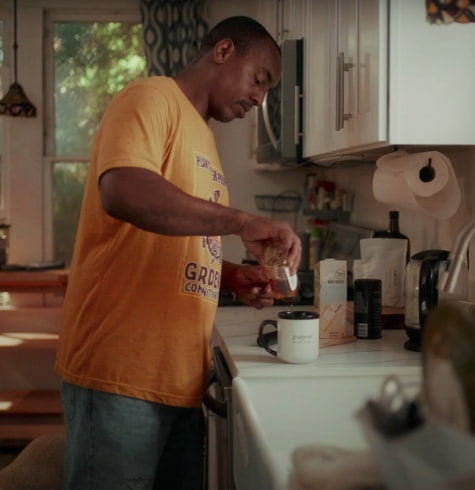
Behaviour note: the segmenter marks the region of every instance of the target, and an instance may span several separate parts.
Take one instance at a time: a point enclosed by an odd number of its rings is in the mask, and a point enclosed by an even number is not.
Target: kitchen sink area
[[[363,450],[368,447],[361,427],[355,418],[355,412],[361,408],[369,398],[377,397],[385,377],[380,375],[358,375],[357,370],[353,376],[331,376],[276,378],[235,378],[233,385],[234,457],[235,477],[237,488],[248,489],[286,489],[292,469],[292,454],[295,449],[306,446],[329,446],[347,450]],[[420,376],[416,373],[412,375],[407,374],[398,377],[405,384],[420,385]]]
[[[346,450],[367,450],[368,445],[355,414],[370,398],[378,398],[384,379],[394,375],[413,394],[418,392],[421,384],[421,353],[404,350],[406,332],[402,329],[384,330],[381,340],[355,340],[335,345],[321,343],[318,360],[307,364],[287,364],[270,355],[257,344],[257,330],[264,319],[275,318],[282,307],[276,306],[261,310],[250,308],[219,308],[212,341],[214,348],[219,348],[232,376],[232,396],[228,408],[232,437],[230,455],[234,490],[286,490],[292,471],[292,454],[298,448],[309,446],[328,446]],[[312,310],[313,306],[294,306],[295,310]]]

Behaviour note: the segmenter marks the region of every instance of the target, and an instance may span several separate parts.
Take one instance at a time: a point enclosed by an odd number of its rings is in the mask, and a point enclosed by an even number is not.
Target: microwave
[[[268,91],[261,106],[257,107],[257,128],[256,159],[258,163],[278,163],[286,165],[298,164],[303,161],[303,39],[284,40],[280,45],[282,54],[282,74],[278,85]]]

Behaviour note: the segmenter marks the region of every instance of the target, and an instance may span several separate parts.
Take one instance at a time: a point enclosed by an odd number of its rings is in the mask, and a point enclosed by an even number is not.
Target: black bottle
[[[406,263],[408,263],[410,259],[410,240],[407,236],[400,232],[399,225],[399,211],[393,210],[389,212],[389,226],[387,230],[374,231],[373,238],[396,238],[403,239],[407,240],[407,246]]]

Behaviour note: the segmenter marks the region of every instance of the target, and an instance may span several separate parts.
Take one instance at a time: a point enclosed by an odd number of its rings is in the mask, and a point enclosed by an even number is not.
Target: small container
[[[293,303],[296,299],[298,288],[298,280],[297,275],[290,275],[289,267],[287,265],[287,252],[284,250],[279,248],[279,241],[274,241],[265,249],[264,263],[264,267],[272,289],[275,300],[280,300],[287,303]]]
[[[360,339],[376,339],[381,338],[382,326],[382,281],[379,279],[356,279],[354,282],[354,335]]]

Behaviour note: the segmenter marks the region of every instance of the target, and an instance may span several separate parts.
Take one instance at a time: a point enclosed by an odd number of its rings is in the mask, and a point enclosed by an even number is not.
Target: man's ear
[[[235,46],[233,41],[229,38],[224,38],[217,43],[214,48],[213,55],[214,53],[214,60],[218,63],[223,63],[233,54],[235,50]]]

